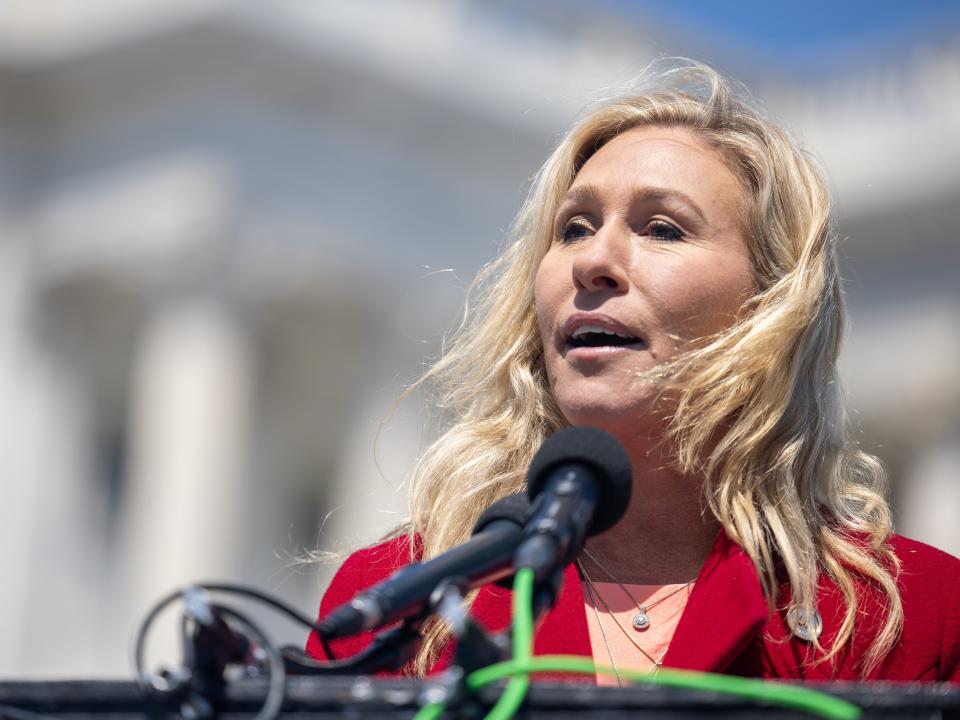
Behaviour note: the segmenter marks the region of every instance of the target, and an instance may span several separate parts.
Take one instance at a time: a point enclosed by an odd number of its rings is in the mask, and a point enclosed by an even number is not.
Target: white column
[[[955,439],[945,439],[941,442],[931,445],[920,454],[903,478],[901,508],[898,531],[905,535],[935,546],[956,556],[960,556],[960,525],[957,520],[960,507],[960,482],[957,477],[960,466],[960,446]]]
[[[36,514],[42,489],[38,483],[30,481],[36,475],[27,440],[36,408],[31,390],[36,386],[35,373],[28,373],[25,313],[28,293],[25,254],[19,242],[0,243],[0,394],[7,409],[0,414],[0,473],[3,479],[0,489],[0,541],[3,547],[3,576],[4,592],[0,594],[0,635],[4,640],[0,645],[0,675],[20,675],[23,671],[21,653],[27,639],[28,624],[26,620],[33,558],[29,547],[37,522]]]
[[[130,482],[123,534],[129,543],[124,564],[128,593],[126,598],[128,630],[152,602],[176,586],[193,581],[232,578],[244,556],[244,529],[241,516],[247,455],[252,376],[252,364],[246,336],[230,315],[215,303],[202,299],[180,302],[162,310],[147,327],[133,368],[132,389]],[[161,649],[170,650],[174,644],[172,624],[156,636]]]
[[[0,676],[48,676],[75,673],[77,667],[87,667],[96,674],[98,604],[96,598],[103,558],[95,553],[102,545],[104,499],[92,481],[92,455],[89,439],[91,402],[79,369],[38,338],[40,315],[32,271],[24,245],[13,242],[0,244],[0,395],[5,406],[0,418],[0,538],[3,591],[0,596]],[[50,652],[56,646],[70,648],[69,652]]]
[[[345,440],[334,474],[334,487],[330,497],[331,505],[320,540],[323,547],[337,551],[349,550],[371,544],[405,520],[408,515],[408,481],[423,440],[424,424],[422,396],[418,391],[397,406],[396,402],[404,388],[403,379],[412,378],[422,359],[413,353],[421,347],[409,342],[409,335],[424,330],[418,326],[412,331],[408,320],[403,332],[395,331],[405,317],[418,316],[416,304],[408,301],[377,309],[387,318],[379,335],[380,346],[372,351],[377,359],[362,389],[358,389],[350,426],[344,434]],[[329,568],[320,576],[325,586]]]

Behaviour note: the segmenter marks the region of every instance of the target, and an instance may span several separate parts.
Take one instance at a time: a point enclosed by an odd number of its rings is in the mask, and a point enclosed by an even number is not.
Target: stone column
[[[152,602],[177,586],[193,581],[234,578],[245,554],[245,533],[241,517],[248,446],[253,376],[251,354],[244,332],[227,310],[214,301],[202,298],[181,300],[161,309],[145,330],[132,373],[131,462],[124,532],[120,536],[128,539],[124,567],[127,598],[124,605],[132,614],[126,626],[130,628]],[[166,660],[175,644],[171,623],[155,636]]]

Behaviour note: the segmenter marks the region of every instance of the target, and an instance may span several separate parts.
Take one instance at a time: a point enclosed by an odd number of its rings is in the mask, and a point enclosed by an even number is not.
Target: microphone
[[[387,579],[359,594],[351,601],[337,608],[318,624],[321,636],[331,639],[369,631],[394,622],[419,615],[428,607],[431,594],[441,582],[450,578],[463,578],[470,589],[511,576],[514,572],[511,562],[523,535],[523,531],[530,513],[530,501],[523,493],[517,493],[500,499],[485,510],[474,527],[473,536],[470,540],[426,562],[410,564]]]
[[[541,584],[557,569],[573,562],[583,546],[586,537],[602,533],[614,526],[624,515],[630,500],[632,485],[632,472],[629,459],[621,444],[607,432],[590,427],[570,427],[548,437],[533,459],[528,474],[528,494],[534,503],[532,516],[526,527],[523,540],[514,557],[514,569],[529,568],[534,570],[536,582]]]

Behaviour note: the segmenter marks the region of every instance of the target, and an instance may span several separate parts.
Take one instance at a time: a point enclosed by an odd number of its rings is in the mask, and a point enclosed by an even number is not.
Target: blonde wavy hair
[[[744,186],[748,206],[746,228],[757,289],[734,326],[657,369],[657,379],[675,395],[675,408],[665,437],[678,470],[703,477],[704,504],[753,561],[773,612],[782,583],[788,583],[791,607],[815,608],[819,574],[826,572],[842,593],[847,611],[831,648],[820,648],[820,661],[833,659],[852,639],[862,589],[881,593],[887,609],[886,619],[859,668],[864,677],[880,663],[899,637],[904,617],[895,578],[900,566],[887,542],[892,531],[891,514],[883,493],[885,478],[880,464],[851,440],[836,366],[844,317],[828,191],[816,164],[777,124],[763,116],[743,90],[704,65],[675,60],[646,72],[646,87],[601,103],[575,124],[537,174],[504,251],[478,275],[471,288],[463,321],[436,362],[413,387],[427,383],[435,407],[448,419],[440,435],[420,457],[410,484],[410,518],[404,528],[419,559],[428,559],[467,539],[481,511],[500,497],[523,490],[527,465],[546,437],[568,424],[551,396],[534,307],[534,278],[541,260],[554,240],[554,219],[559,203],[587,159],[613,137],[638,126],[688,128],[723,156]],[[424,643],[410,670],[421,675],[431,667],[449,638],[449,629],[433,620],[424,627]]]

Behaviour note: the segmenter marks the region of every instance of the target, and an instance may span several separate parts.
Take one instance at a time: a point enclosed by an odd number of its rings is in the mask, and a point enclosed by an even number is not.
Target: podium
[[[813,716],[799,711],[754,703],[719,693],[697,692],[650,686],[602,688],[586,684],[533,683],[518,717],[580,720],[642,718],[808,718]],[[146,697],[133,681],[69,681],[0,681],[0,718],[15,720],[47,720],[51,718],[128,720],[150,718],[157,720],[179,717],[179,709],[173,702],[164,706]],[[411,718],[419,707],[419,700],[431,681],[373,679],[366,677],[289,677],[281,718],[304,720],[348,717],[362,720]],[[892,718],[960,720],[960,685],[929,684],[913,685],[871,684],[812,684],[807,686],[840,697],[863,707],[863,719]],[[266,681],[245,680],[229,686],[221,717],[237,720],[254,717],[263,705],[268,690]],[[491,686],[478,694],[481,706],[489,709],[502,689]]]

